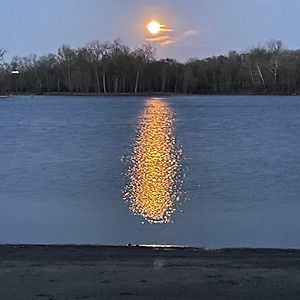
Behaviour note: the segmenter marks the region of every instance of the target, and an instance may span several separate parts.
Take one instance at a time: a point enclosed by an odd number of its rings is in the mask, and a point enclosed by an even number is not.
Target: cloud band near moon
[[[188,38],[191,36],[197,35],[198,31],[191,29],[189,29],[185,31],[180,35],[179,36],[174,33],[173,29],[156,21],[152,21],[148,24],[147,28],[148,30],[151,34],[151,36],[146,37],[146,41],[156,43],[157,45],[164,46],[172,44],[178,44],[183,42]],[[155,24],[158,28],[156,31]]]

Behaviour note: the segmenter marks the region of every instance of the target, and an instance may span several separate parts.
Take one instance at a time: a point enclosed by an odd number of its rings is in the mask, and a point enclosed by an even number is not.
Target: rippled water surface
[[[242,96],[180,96],[163,98],[137,97],[91,97],[21,96],[0,100],[0,243],[72,243],[117,244],[137,243],[144,244],[175,244],[211,247],[300,247],[299,222],[300,208],[300,97]]]

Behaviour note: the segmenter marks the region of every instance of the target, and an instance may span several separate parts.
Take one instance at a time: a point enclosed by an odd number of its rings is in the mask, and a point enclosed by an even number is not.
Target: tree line
[[[111,42],[94,41],[83,47],[75,48],[65,45],[58,49],[57,54],[50,54],[39,57],[32,55],[24,57],[15,56],[9,63],[2,62],[6,51],[0,48],[0,93],[100,93],[106,94],[121,93],[183,93],[206,94],[296,94],[300,92],[300,50],[291,50],[283,48],[282,41],[272,40],[261,46],[255,47],[246,52],[231,51],[226,55],[220,55],[202,59],[194,58],[190,59],[185,63],[181,63],[173,59],[156,59],[153,45],[147,44],[135,49],[131,49],[118,40]]]

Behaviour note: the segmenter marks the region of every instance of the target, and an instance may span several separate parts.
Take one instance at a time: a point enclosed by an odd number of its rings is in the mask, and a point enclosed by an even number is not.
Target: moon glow
[[[155,35],[159,33],[161,29],[161,27],[160,23],[159,23],[156,21],[151,21],[147,26],[148,31],[152,34]]]

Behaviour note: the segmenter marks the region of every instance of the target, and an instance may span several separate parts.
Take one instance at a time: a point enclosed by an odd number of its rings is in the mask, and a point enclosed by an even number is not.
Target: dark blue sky
[[[125,43],[133,47],[141,45],[146,37],[145,22],[155,18],[173,30],[170,34],[173,43],[165,46],[158,46],[158,57],[174,57],[182,61],[190,57],[202,57],[225,53],[233,49],[240,51],[246,50],[258,44],[262,44],[272,38],[281,39],[286,47],[293,48],[300,48],[300,36],[299,32],[300,24],[300,0],[165,0],[161,1],[149,0],[17,0],[2,0],[1,4],[0,19],[1,32],[0,37],[0,46],[9,49],[8,59],[15,55],[27,55],[34,52],[39,55],[51,52],[55,53],[62,44],[68,44],[75,47],[80,46],[97,39],[104,41],[119,38]]]

